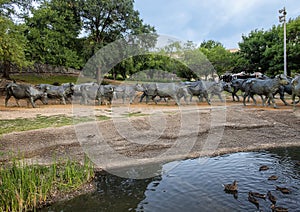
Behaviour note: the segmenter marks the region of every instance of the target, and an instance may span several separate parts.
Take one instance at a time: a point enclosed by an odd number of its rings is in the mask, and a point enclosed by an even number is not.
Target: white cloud
[[[212,39],[219,41],[227,47],[237,47],[237,44],[240,40],[242,34],[248,34],[251,30],[264,28],[268,29],[275,25],[279,25],[278,18],[279,14],[278,11],[285,3],[288,14],[288,18],[296,18],[300,13],[300,0],[294,0],[285,1],[281,0],[201,0],[203,1],[195,0],[135,0],[135,7],[139,10],[144,21],[149,24],[154,25],[158,33],[167,34],[185,40],[191,40],[195,42]]]

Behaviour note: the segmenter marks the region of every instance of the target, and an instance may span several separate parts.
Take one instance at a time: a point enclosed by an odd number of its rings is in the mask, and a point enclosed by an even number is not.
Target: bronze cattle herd
[[[218,96],[220,101],[224,101],[221,95],[222,92],[228,92],[232,94],[232,101],[239,101],[240,97],[237,94],[238,90],[242,92],[243,104],[246,105],[246,100],[251,98],[256,105],[255,94],[261,97],[263,106],[273,104],[273,108],[278,108],[274,100],[275,95],[279,94],[282,101],[286,106],[288,104],[284,97],[286,93],[292,96],[292,102],[294,106],[300,101],[296,101],[296,97],[300,97],[300,75],[293,78],[287,77],[283,75],[277,75],[276,77],[272,78],[264,76],[263,78],[229,79],[231,80],[207,81],[201,80],[195,81],[164,83],[127,84],[115,85],[99,85],[95,82],[79,84],[67,83],[60,85],[41,84],[35,85],[19,84],[15,82],[8,83],[6,86],[6,91],[5,106],[8,106],[9,99],[13,96],[16,100],[18,107],[20,99],[26,99],[29,107],[29,103],[34,107],[36,107],[35,101],[40,100],[44,104],[48,104],[48,99],[58,99],[62,105],[72,101],[82,104],[111,104],[113,99],[122,99],[123,104],[127,101],[132,104],[138,92],[142,94],[140,98],[141,103],[145,97],[147,103],[151,100],[157,103],[163,99],[166,101],[172,98],[178,106],[184,97],[185,105],[192,101],[193,96],[197,97],[199,102],[205,100],[207,104],[211,104],[210,100],[214,95]]]

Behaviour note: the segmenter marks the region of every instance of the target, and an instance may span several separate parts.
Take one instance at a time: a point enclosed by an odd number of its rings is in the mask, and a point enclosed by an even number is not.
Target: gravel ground
[[[128,105],[99,106],[95,107],[91,106],[69,105],[41,105],[37,108],[26,108],[26,102],[22,102],[22,107],[15,107],[13,98],[7,108],[0,106],[0,119],[12,119],[20,117],[26,118],[35,117],[39,115],[57,115],[61,114],[70,116],[93,115],[104,115],[112,117],[109,121],[91,122],[57,128],[50,128],[5,134],[0,139],[1,162],[8,161],[12,155],[19,155],[27,161],[42,164],[49,164],[53,162],[53,157],[61,160],[68,158],[82,161],[84,154],[88,155],[96,164],[99,169],[106,169],[157,162],[163,162],[178,159],[205,156],[211,156],[234,152],[264,149],[281,146],[300,146],[300,107],[294,113],[291,106],[284,106],[280,105],[280,109],[257,106],[249,106],[245,107],[240,103],[227,102],[226,104],[217,103],[210,107],[205,104],[194,104],[177,107],[172,104],[161,103],[157,105],[136,104]],[[1,98],[0,105],[4,105]],[[136,114],[131,117],[127,114]]]

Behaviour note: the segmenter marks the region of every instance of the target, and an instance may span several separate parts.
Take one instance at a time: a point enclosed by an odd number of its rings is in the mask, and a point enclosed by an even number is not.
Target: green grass
[[[21,74],[10,75],[11,79],[25,83],[34,84],[32,85],[41,84],[48,84],[59,83],[59,84],[72,82],[73,83],[77,84],[91,82],[95,82],[96,80],[92,78],[86,77],[81,77],[70,75],[61,75],[37,74]],[[108,84],[104,79],[102,83],[103,84]]]
[[[63,115],[47,116],[38,115],[36,118],[20,118],[14,119],[0,120],[0,135],[3,134],[11,132],[15,132],[31,130],[44,128],[51,127],[58,127],[86,122],[95,120],[100,121],[109,119],[109,117],[105,116],[96,116],[95,118],[91,117],[77,117],[75,118]]]
[[[76,83],[76,82],[78,78],[77,76],[61,75],[48,75],[38,74],[40,75],[34,74],[29,74],[31,75],[25,74],[20,74],[16,75],[11,75],[11,78],[17,81],[21,81],[25,83],[34,84],[52,84],[55,82],[60,83],[58,84],[71,82]]]
[[[48,167],[36,165],[31,165],[25,164],[19,161],[15,161],[8,167],[0,166],[0,211],[28,211],[43,206],[47,201],[51,200],[51,194],[62,194],[65,192],[71,192],[77,189],[84,184],[92,180],[94,176],[93,165],[86,157],[82,166],[75,162],[69,161],[64,164],[55,163]]]

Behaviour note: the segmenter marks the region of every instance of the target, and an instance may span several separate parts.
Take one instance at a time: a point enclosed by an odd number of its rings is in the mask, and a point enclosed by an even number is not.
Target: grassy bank
[[[77,76],[61,75],[55,75],[37,74],[18,74],[14,75],[11,75],[11,78],[17,81],[21,81],[25,83],[34,84],[48,84],[59,83],[59,84],[71,82],[75,83],[76,82],[78,78]]]
[[[38,115],[37,117],[33,118],[20,118],[14,119],[0,120],[0,135],[3,134],[11,132],[27,131],[28,130],[40,129],[50,127],[58,127],[75,124],[83,122],[93,121],[96,118],[97,121],[106,120],[110,118],[106,116],[96,116],[95,118],[91,117],[77,117],[75,118],[67,116],[62,115],[48,116],[44,116]]]
[[[83,166],[75,162],[69,161],[65,164],[55,163],[49,167],[25,164],[19,161],[15,161],[10,165],[5,167],[0,165],[0,211],[23,211],[32,210],[43,206],[52,200],[53,196],[63,195],[64,193],[68,193],[74,191],[84,184],[91,181],[94,176],[93,165],[86,157]]]

